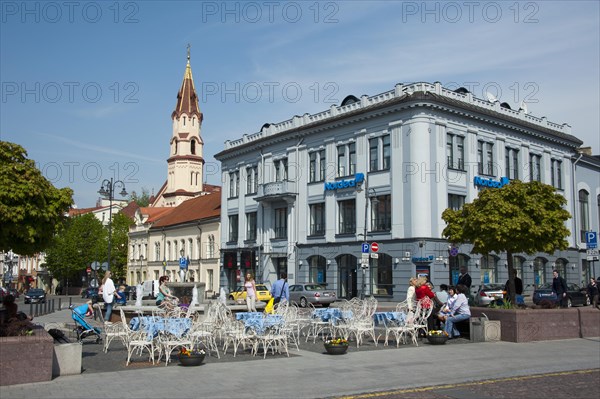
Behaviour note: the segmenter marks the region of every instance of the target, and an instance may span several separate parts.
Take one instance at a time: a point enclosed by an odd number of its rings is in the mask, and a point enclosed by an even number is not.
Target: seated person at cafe
[[[5,322],[22,321],[28,320],[30,321],[34,318],[24,313],[25,312],[18,311],[18,306],[15,302],[15,298],[11,293],[5,297],[3,301],[4,307],[6,309],[6,313]]]

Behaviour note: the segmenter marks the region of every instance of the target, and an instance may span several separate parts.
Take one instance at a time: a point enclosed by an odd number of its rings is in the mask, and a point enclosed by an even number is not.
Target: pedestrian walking
[[[559,275],[558,270],[553,270],[553,274],[552,291],[557,295],[557,301],[562,309],[568,307],[567,289],[567,285],[565,279]]]
[[[593,306],[599,309],[600,309],[599,300],[599,293],[600,295],[598,284],[597,286],[596,280],[592,277],[591,279],[590,277],[590,282],[587,287],[587,292]]]

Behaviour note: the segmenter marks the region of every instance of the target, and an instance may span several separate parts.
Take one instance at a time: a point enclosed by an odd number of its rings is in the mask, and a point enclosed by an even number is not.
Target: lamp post
[[[365,190],[364,188],[365,196],[364,223],[363,238],[364,239],[363,244],[369,246],[369,243],[367,238],[368,222],[369,196],[370,191],[371,192],[376,195],[375,188],[369,188],[368,183],[368,179],[365,179]],[[361,299],[364,299],[365,295],[366,287],[366,272],[369,267],[370,260],[368,258],[365,262],[361,262],[362,275],[361,294]],[[369,256],[370,254],[370,247],[369,249]]]
[[[110,270],[111,254],[111,246],[112,224],[112,202],[114,198],[114,192],[116,187],[121,186],[122,188],[120,195],[125,196],[128,194],[125,189],[125,185],[122,180],[113,181],[113,177],[110,180],[106,179],[102,182],[101,187],[98,193],[109,200],[109,224],[108,247],[107,272]]]

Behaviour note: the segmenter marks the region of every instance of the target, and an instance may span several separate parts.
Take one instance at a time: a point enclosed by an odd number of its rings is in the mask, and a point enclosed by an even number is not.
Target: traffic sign
[[[459,252],[458,248],[454,247],[453,246],[450,250],[450,256],[457,256]]]
[[[597,233],[593,231],[590,231],[585,233],[586,243],[586,247],[589,249],[593,249],[597,248]]]
[[[363,253],[361,259],[363,260],[367,260],[368,262],[369,256],[371,254],[367,253]]]
[[[87,273],[90,274],[92,270],[92,268],[88,266],[86,270]]]
[[[378,243],[374,242],[371,245],[371,251],[373,252],[377,252],[379,248],[379,247]]]
[[[91,265],[91,269],[95,271],[96,270],[100,267],[100,263],[96,261],[93,261]]]
[[[179,262],[180,269],[186,269],[188,265],[187,260],[185,257],[181,257],[179,261]]]
[[[372,252],[370,255],[370,257],[374,259],[378,259],[378,253]]]
[[[368,254],[369,252],[369,244],[367,243],[363,243],[362,246],[362,253],[364,254]]]
[[[598,261],[600,257],[600,251],[597,249],[588,249],[587,252],[587,260],[590,261]]]

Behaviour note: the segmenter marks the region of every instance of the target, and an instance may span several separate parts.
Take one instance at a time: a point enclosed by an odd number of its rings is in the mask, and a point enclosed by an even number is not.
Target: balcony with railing
[[[255,198],[256,201],[263,201],[268,202],[282,200],[293,201],[297,194],[294,190],[293,183],[288,181],[278,181],[274,182],[271,182],[259,185],[257,195]]]

